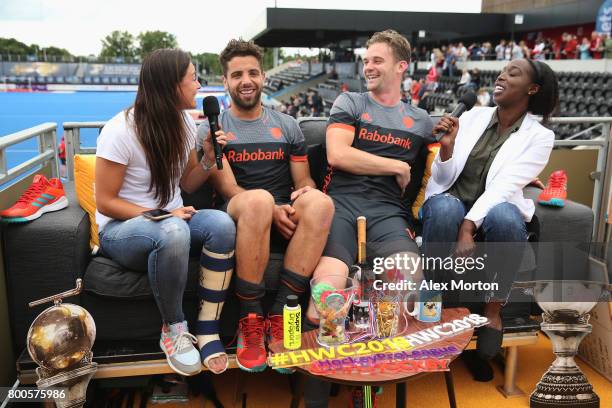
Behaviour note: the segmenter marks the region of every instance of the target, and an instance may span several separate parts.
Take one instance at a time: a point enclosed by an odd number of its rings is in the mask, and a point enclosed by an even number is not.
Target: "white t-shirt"
[[[410,92],[412,84],[412,79],[408,77],[404,79],[403,84],[403,90],[406,92]]]
[[[524,57],[524,55],[523,51],[520,46],[516,45],[512,48],[511,55],[512,53],[512,59],[520,59]]]
[[[107,122],[97,140],[97,147],[96,156],[114,162],[122,164],[127,166],[123,183],[117,196],[136,205],[148,208],[158,208],[159,204],[155,197],[154,189],[149,190],[151,172],[143,149],[134,131],[133,111],[129,112],[127,121],[124,110]],[[185,155],[188,156],[190,151],[195,148],[197,131],[195,122],[185,111],[183,115],[187,128],[188,145],[185,150]],[[169,211],[183,206],[179,185],[180,180],[176,180],[176,187],[173,196],[164,208]],[[102,231],[104,227],[112,218],[105,216],[96,210],[96,221],[98,225],[98,230]]]

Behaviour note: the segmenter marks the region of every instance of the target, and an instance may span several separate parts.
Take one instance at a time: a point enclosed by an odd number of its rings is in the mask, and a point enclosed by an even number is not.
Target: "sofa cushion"
[[[74,156],[74,167],[75,189],[79,205],[87,212],[90,220],[90,244],[91,248],[99,247],[98,228],[95,218],[96,206],[94,194],[96,156],[92,154],[86,155],[78,154]]]
[[[113,260],[100,256],[95,256],[88,266],[84,276],[84,292],[82,296],[82,304],[92,315],[97,325],[97,338],[102,341],[113,340],[131,340],[148,338],[152,339],[158,337],[161,317],[150,288],[147,273],[143,271],[132,271],[123,268]],[[189,264],[187,287],[183,299],[183,310],[187,320],[192,321],[197,317],[197,306],[196,287],[198,279],[199,264],[197,258],[191,258]],[[279,285],[279,275],[283,257],[283,253],[271,253],[269,262],[264,277],[267,294],[263,306],[269,306],[272,302]],[[230,286],[228,298],[225,303],[221,319],[221,332],[226,337],[232,338],[237,328],[239,304],[233,293],[232,282]]]
[[[149,284],[147,271],[135,271],[126,269],[113,260],[102,256],[97,256],[92,259],[87,268],[84,277],[84,290],[95,295],[112,298],[139,299],[152,297],[152,292]],[[199,266],[197,259],[191,258],[189,262],[188,278],[185,296],[195,297],[195,288]]]
[[[429,179],[431,176],[431,167],[435,158],[438,153],[440,149],[440,143],[433,143],[428,146],[428,152],[421,186],[418,194],[413,203],[411,207],[411,211],[412,215],[415,220],[420,220],[420,210],[424,203],[425,199],[425,195],[426,189]]]

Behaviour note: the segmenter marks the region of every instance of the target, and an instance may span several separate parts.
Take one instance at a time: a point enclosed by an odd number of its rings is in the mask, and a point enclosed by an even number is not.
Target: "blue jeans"
[[[236,229],[233,221],[226,213],[216,210],[200,210],[187,221],[174,216],[156,222],[140,216],[124,221],[112,220],[99,234],[101,248],[104,254],[114,260],[125,268],[148,273],[149,282],[164,323],[171,324],[185,320],[182,308],[182,301],[187,279],[189,255],[198,256],[204,247],[213,253],[228,253],[234,249]]]
[[[511,203],[505,202],[495,206],[489,211],[477,233],[477,238],[484,240],[487,258],[485,271],[489,282],[497,282],[500,290],[492,295],[504,301],[508,295],[524,253],[525,246],[528,237],[526,225],[518,208]],[[423,251],[426,257],[447,257],[451,252],[457,239],[459,229],[468,211],[462,201],[450,194],[444,193],[430,197],[424,204],[422,213],[423,231]],[[507,243],[502,245],[494,243]]]

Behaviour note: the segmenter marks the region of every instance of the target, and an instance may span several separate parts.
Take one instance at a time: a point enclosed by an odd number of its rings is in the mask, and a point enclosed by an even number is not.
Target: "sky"
[[[176,36],[179,47],[194,53],[209,52],[218,53],[231,38],[246,37],[267,7],[305,8],[407,11],[480,12],[482,0],[379,0],[375,2],[359,0],[245,0],[238,1],[226,0],[209,1],[203,0],[29,0],[0,0],[0,37],[14,38],[29,45],[35,43],[43,47],[54,46],[66,49],[74,55],[100,54],[102,39],[114,30],[128,31],[135,36],[140,32],[158,30],[170,32]]]

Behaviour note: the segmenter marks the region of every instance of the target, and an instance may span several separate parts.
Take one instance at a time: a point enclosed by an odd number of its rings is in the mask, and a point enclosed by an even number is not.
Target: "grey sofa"
[[[64,185],[71,205],[67,209],[46,215],[28,224],[3,224],[1,228],[12,336],[14,348],[18,353],[24,350],[27,331],[34,317],[47,306],[28,308],[28,302],[73,288],[77,277],[84,279],[84,292],[69,301],[83,305],[94,317],[97,327],[97,355],[104,354],[104,344],[120,344],[128,355],[130,342],[149,342],[154,348],[159,335],[161,320],[149,286],[146,272],[127,271],[113,261],[102,256],[91,256],[88,244],[90,223],[87,215],[79,206],[71,182]],[[593,210],[583,205],[568,201],[563,209],[535,206],[540,225],[540,241],[590,242],[593,222]],[[319,118],[310,118],[299,121],[308,144],[312,176],[320,185],[326,166],[324,146],[326,120]],[[237,327],[237,299],[231,295],[223,309],[221,330],[226,343],[233,338]],[[184,309],[189,320],[196,316],[196,293],[197,259],[190,262],[188,286],[184,298]],[[282,261],[282,251],[273,247],[265,278],[269,301],[278,285],[278,274]],[[520,325],[525,323],[524,317],[529,315],[529,307],[515,310],[508,308],[506,330],[520,330]],[[197,195],[185,196],[185,202],[202,209],[211,205],[211,190],[205,186]],[[569,269],[586,267],[587,258],[560,259],[569,265]],[[536,198],[539,190],[529,187],[525,191],[526,196]]]

